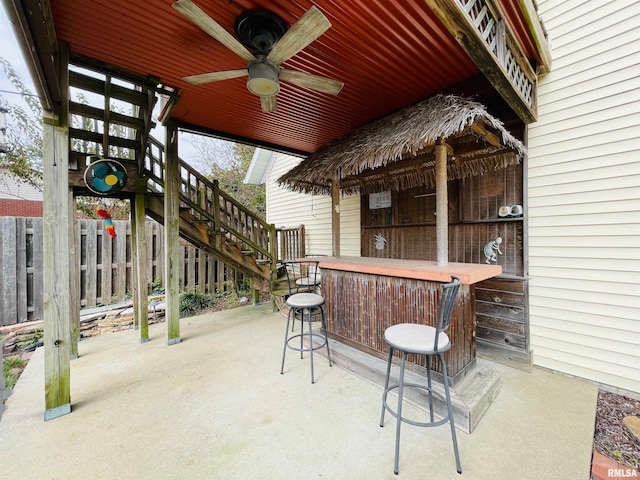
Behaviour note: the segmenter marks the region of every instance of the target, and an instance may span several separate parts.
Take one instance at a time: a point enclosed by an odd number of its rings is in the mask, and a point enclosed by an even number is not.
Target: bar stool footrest
[[[405,423],[420,427],[434,427],[442,425],[449,421],[449,417],[448,414],[441,419],[431,422],[419,422],[403,416],[399,419]],[[431,394],[439,399],[446,404],[446,399],[444,395],[425,385],[417,384],[404,384],[402,388],[416,388],[424,390],[431,393]],[[383,394],[383,406],[394,418],[398,418],[397,412],[387,403],[387,394],[391,391],[399,388],[399,384],[395,384],[388,387]],[[433,414],[429,411],[429,415]]]
[[[318,350],[327,346],[327,340],[324,335],[317,333],[311,333],[311,339],[309,333],[305,333],[301,334],[298,334],[288,337],[286,347],[292,350],[302,352],[307,352],[314,351]],[[295,339],[299,339],[301,337],[309,341],[309,347],[302,347],[291,345],[290,346],[290,342]],[[320,339],[320,343],[314,342],[313,339]]]

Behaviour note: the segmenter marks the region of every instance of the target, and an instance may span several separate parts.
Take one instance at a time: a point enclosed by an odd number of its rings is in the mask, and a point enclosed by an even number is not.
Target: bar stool
[[[285,262],[287,282],[289,289],[289,295],[306,292],[313,293],[318,293],[321,281],[320,268],[319,270],[318,261],[305,260],[303,261],[289,261]],[[292,333],[295,328],[295,320],[298,318],[294,315],[291,327]],[[300,320],[303,320],[301,315]]]
[[[327,333],[326,322],[323,309],[324,297],[315,292],[319,282],[319,272],[318,261],[296,261],[286,263],[287,278],[290,294],[285,303],[290,309],[287,316],[281,370],[283,375],[287,348],[300,352],[301,360],[304,352],[310,352],[311,375],[311,384],[315,383],[314,373],[313,352],[326,346],[330,368],[332,363]],[[312,327],[313,315],[316,311],[320,313],[321,325],[324,335],[314,333]],[[292,321],[292,329],[298,314],[301,324],[301,334],[289,335],[289,326]],[[303,342],[305,335],[304,329],[305,313],[308,326],[308,332],[306,336],[308,340],[308,347],[305,347]],[[300,346],[293,345],[293,340],[300,338]],[[313,338],[319,338],[320,342],[314,346]],[[300,278],[295,277],[299,272]]]
[[[382,408],[380,422],[382,428],[386,411],[396,418],[396,429],[394,473],[398,475],[399,459],[400,431],[402,422],[421,427],[434,427],[449,422],[452,436],[457,473],[461,473],[461,468],[449,389],[446,367],[442,354],[452,347],[448,336],[445,332],[449,326],[452,312],[456,296],[461,283],[459,278],[451,276],[451,283],[443,284],[441,298],[438,309],[435,327],[425,325],[408,323],[393,325],[385,330],[384,339],[389,347],[389,352],[384,391],[382,397]],[[419,422],[402,416],[402,408],[404,387],[421,389],[428,391],[430,422]],[[427,385],[404,383],[405,365],[407,354],[426,355]],[[445,395],[438,392],[433,391],[431,381],[431,360],[432,356],[437,356],[441,364]],[[401,360],[398,384],[389,385],[393,353],[395,349],[401,352]],[[438,421],[434,421],[433,402],[434,395],[444,402],[447,406],[447,415]],[[398,388],[398,402],[396,411],[387,403],[387,396],[390,391]]]

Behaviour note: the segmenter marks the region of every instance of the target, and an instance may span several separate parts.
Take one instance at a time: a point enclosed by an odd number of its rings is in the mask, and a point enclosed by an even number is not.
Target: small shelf
[[[521,217],[505,217],[501,218],[501,217],[493,219],[466,220],[459,222],[461,224],[472,224],[493,223],[514,222],[523,221],[524,217],[520,216]]]
[[[470,220],[466,220],[455,222],[450,222],[448,226],[462,225],[485,224],[490,223],[523,222],[524,217],[506,217],[504,218]],[[415,223],[393,224],[386,224],[363,226],[360,228],[367,229],[393,228],[412,227],[421,227],[428,226],[432,227],[437,226],[435,222],[431,223]]]
[[[525,281],[529,281],[529,277],[528,276],[524,276],[506,273],[503,273],[493,278],[507,280]]]
[[[390,224],[386,224],[366,226],[363,226],[360,228],[367,229],[394,228],[409,227],[418,227],[429,226],[434,227],[436,226],[435,222],[433,223],[418,223]],[[450,223],[449,225],[455,225]]]

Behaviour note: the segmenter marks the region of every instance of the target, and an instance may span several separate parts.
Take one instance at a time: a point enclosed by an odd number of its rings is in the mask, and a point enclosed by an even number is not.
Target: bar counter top
[[[341,256],[339,257],[318,257],[306,258],[305,260],[318,260],[320,268],[405,278],[433,281],[446,283],[450,281],[452,276],[458,277],[463,284],[473,284],[502,274],[502,266],[496,265],[465,263],[450,263],[446,266],[437,266],[435,261],[411,260],[365,257]]]

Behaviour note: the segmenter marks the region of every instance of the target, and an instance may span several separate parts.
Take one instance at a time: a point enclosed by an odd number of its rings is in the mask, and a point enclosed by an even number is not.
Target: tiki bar
[[[464,97],[443,94],[435,96],[354,130],[346,136],[328,143],[278,180],[281,184],[293,190],[307,193],[332,195],[332,256],[318,257],[329,336],[340,343],[382,359],[388,350],[383,339],[385,328],[398,323],[409,322],[431,324],[437,309],[440,286],[456,276],[462,283],[451,318],[450,334],[452,347],[445,357],[450,381],[454,386],[472,371],[476,361],[477,338],[487,333],[502,300],[491,293],[496,286],[515,298],[524,292],[522,257],[522,171],[520,162],[526,155],[525,146],[479,103]],[[340,195],[361,194],[361,257],[340,256]],[[499,315],[502,323],[511,321],[516,327],[504,342],[518,344],[519,311],[511,310],[510,315]]]

